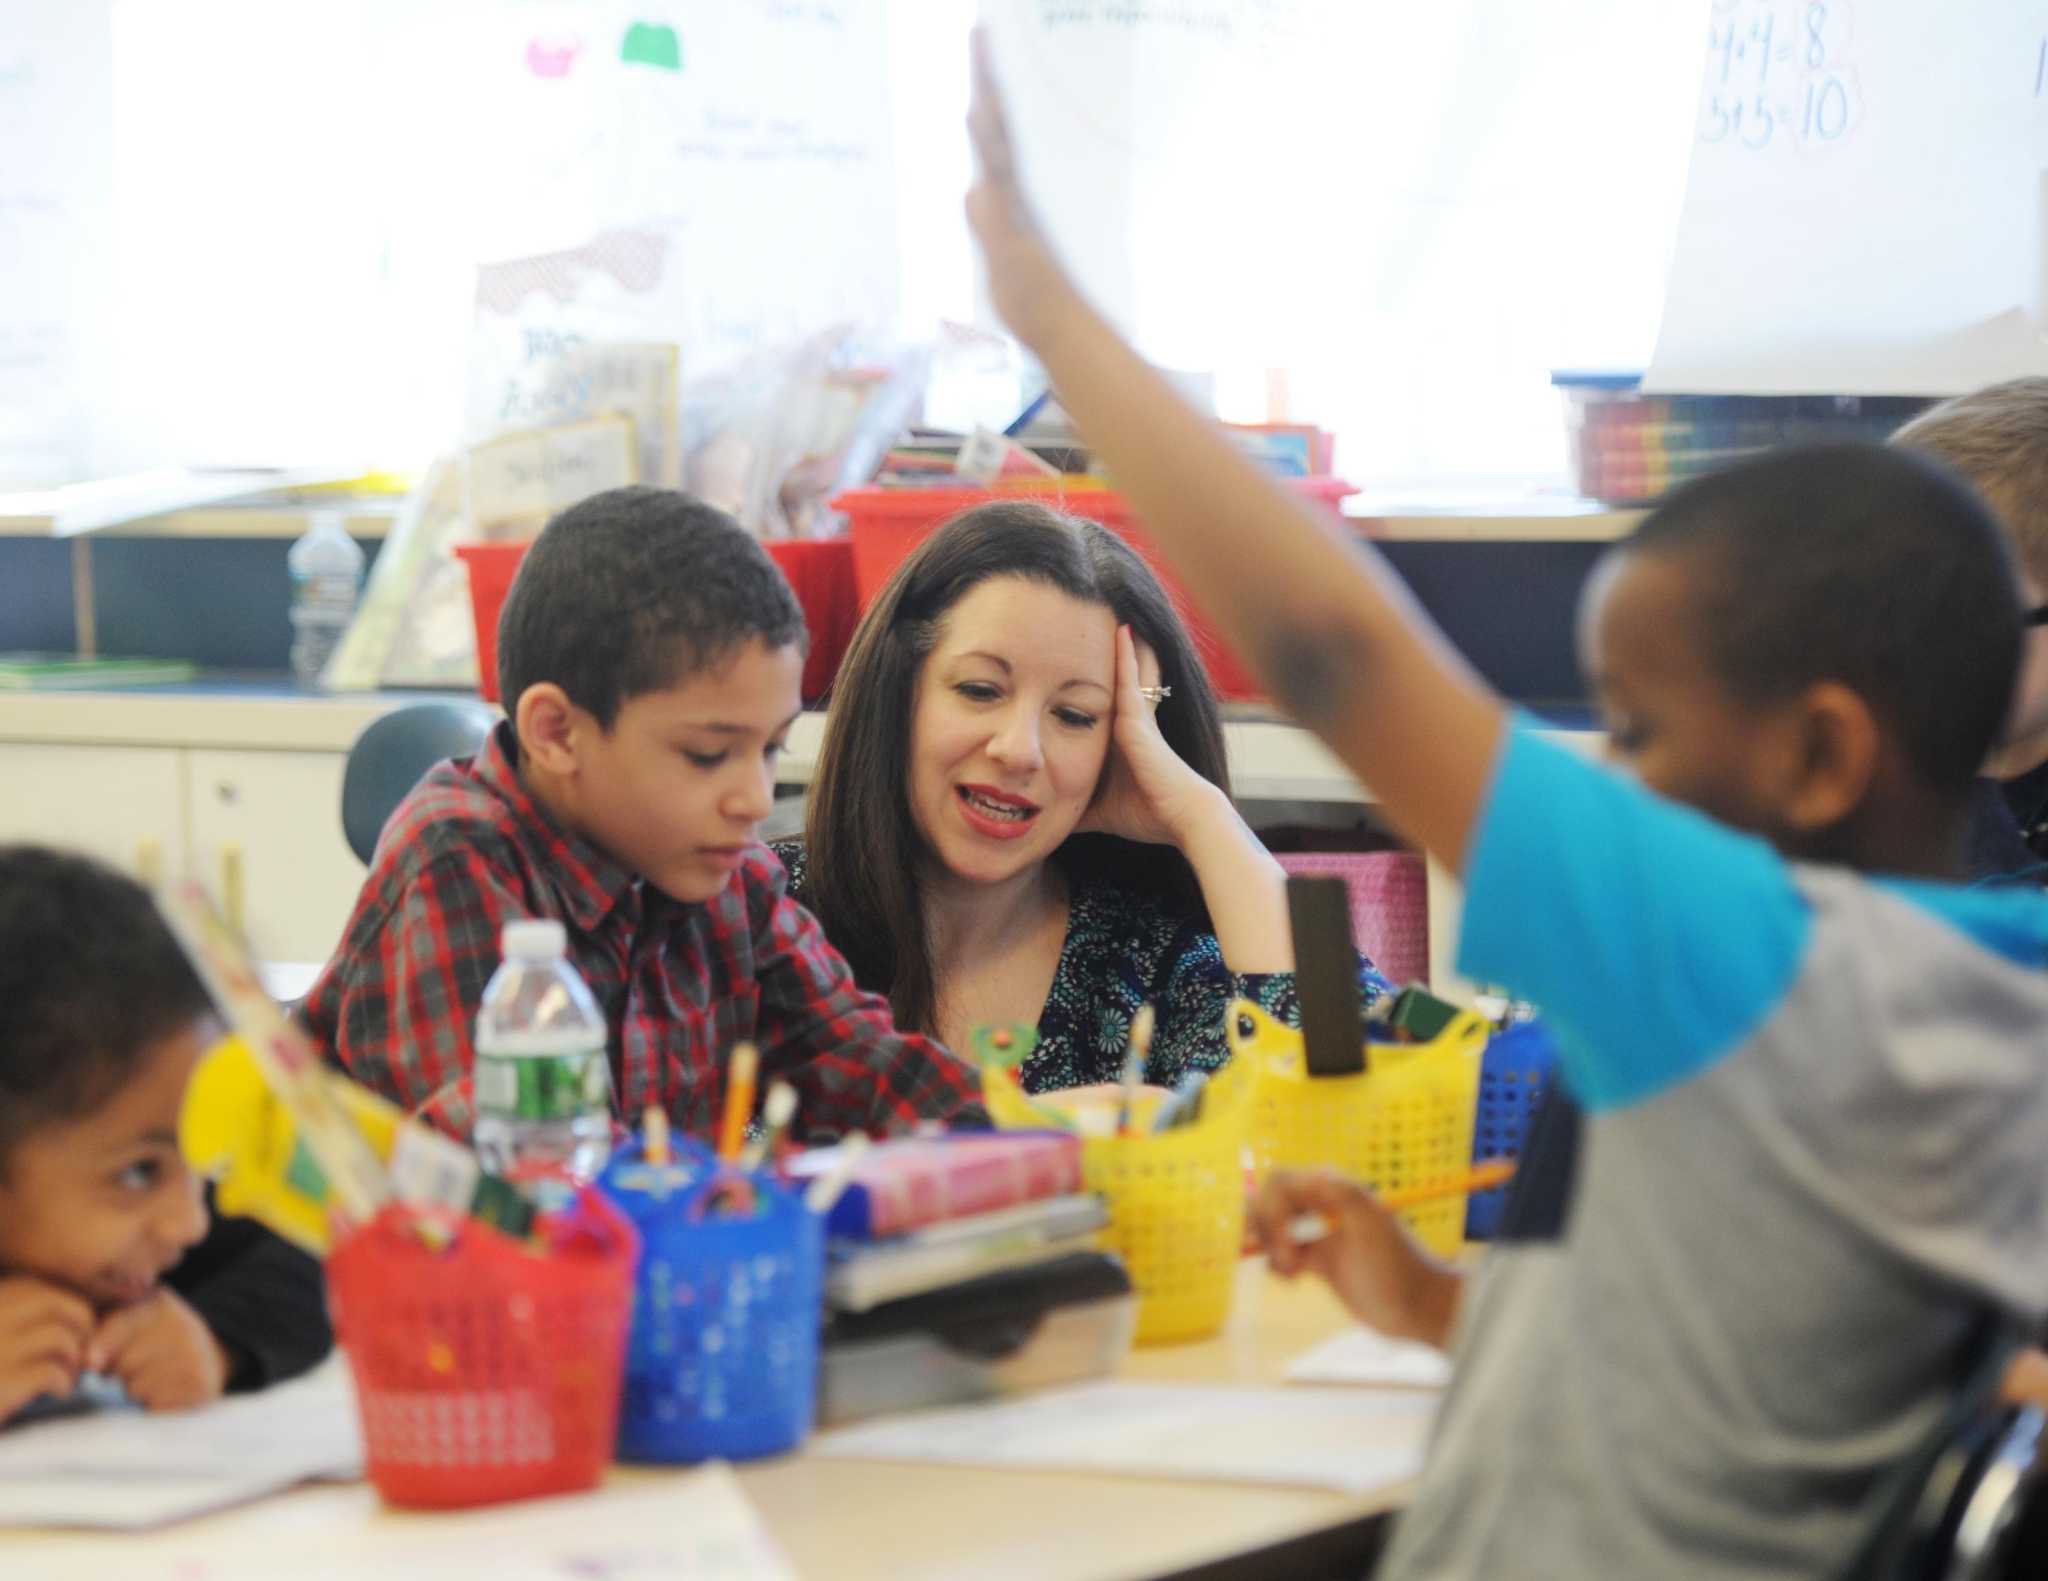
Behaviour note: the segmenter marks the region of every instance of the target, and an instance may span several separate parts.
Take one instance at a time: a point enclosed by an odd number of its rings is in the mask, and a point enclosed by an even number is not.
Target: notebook
[[[0,690],[10,691],[109,688],[154,684],[173,684],[191,680],[198,673],[195,664],[180,660],[145,658],[87,658],[55,652],[0,651]]]
[[[1090,1247],[1094,1233],[1107,1225],[1108,1215],[1101,1198],[1091,1194],[1069,1194],[945,1222],[902,1236],[876,1241],[836,1241],[830,1247],[825,1289],[833,1306],[855,1313],[997,1271],[1049,1262],[1069,1252]]]
[[[871,1148],[855,1168],[852,1182],[831,1209],[825,1229],[829,1236],[863,1239],[895,1234],[967,1215],[985,1213],[1035,1199],[1079,1192],[1082,1187],[1081,1140],[1069,1132],[1017,1132],[894,1139]],[[837,1161],[837,1149],[827,1148],[794,1155],[788,1172],[801,1181],[829,1172]]]
[[[0,1527],[82,1527],[141,1530],[240,1503],[310,1479],[353,1480],[362,1474],[362,1452],[352,1386],[338,1354],[306,1377],[256,1394],[232,1397],[192,1412],[150,1413],[130,1408],[97,1411],[0,1429]]]

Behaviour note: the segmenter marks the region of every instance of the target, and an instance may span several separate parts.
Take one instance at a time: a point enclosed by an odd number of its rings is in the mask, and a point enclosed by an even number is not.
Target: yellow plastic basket
[[[1206,1085],[1199,1121],[1156,1135],[1147,1130],[1158,1096],[1141,1096],[1134,1115],[1139,1135],[1083,1137],[1084,1183],[1105,1198],[1111,1220],[1099,1243],[1122,1257],[1138,1294],[1137,1345],[1204,1339],[1221,1328],[1228,1316],[1242,1249],[1245,1204],[1244,1149],[1256,1074],[1247,1061],[1233,1060]],[[1072,1111],[1059,1092],[1026,1097],[1008,1071],[983,1069],[984,1104],[997,1124],[1005,1128],[1045,1128],[1048,1110],[1063,1117]]]
[[[1383,1194],[1425,1188],[1469,1173],[1482,1056],[1489,1028],[1482,1016],[1466,1011],[1428,1044],[1369,1044],[1367,1070],[1360,1075],[1310,1078],[1301,1033],[1275,1021],[1254,1004],[1240,1000],[1225,1015],[1235,1064],[1256,1069],[1249,1133],[1255,1171],[1261,1180],[1271,1168],[1333,1168]],[[1399,1217],[1426,1247],[1441,1256],[1455,1255],[1463,1245],[1467,1197],[1460,1192],[1400,1211]]]

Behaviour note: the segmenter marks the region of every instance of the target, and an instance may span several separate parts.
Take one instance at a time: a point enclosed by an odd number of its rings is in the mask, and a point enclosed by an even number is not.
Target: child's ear
[[[1782,812],[1792,828],[1807,834],[1819,833],[1846,822],[1864,802],[1877,771],[1882,745],[1880,726],[1862,696],[1837,682],[1820,682],[1809,688],[1798,701],[1799,771]]]
[[[522,757],[549,773],[566,776],[576,769],[579,728],[588,718],[578,710],[561,687],[548,681],[529,686],[519,697],[513,717]]]

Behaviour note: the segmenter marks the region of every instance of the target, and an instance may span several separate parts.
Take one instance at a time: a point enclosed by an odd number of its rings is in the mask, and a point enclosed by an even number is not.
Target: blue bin
[[[713,1459],[744,1460],[786,1452],[801,1443],[814,1418],[822,1312],[823,1228],[798,1195],[763,1175],[751,1176],[759,1211],[748,1217],[706,1216],[705,1203],[716,1186],[734,1176],[697,1156],[683,1159],[678,1173],[690,1177],[673,1190],[646,1190],[646,1169],[634,1148],[607,1170],[603,1185],[632,1220],[642,1239],[621,1407],[618,1452],[621,1460],[684,1463]]]
[[[1519,1158],[1533,1113],[1558,1061],[1553,1033],[1539,1020],[1516,1024],[1494,1035],[1483,1050],[1473,1140],[1474,1164],[1492,1158]],[[1508,1185],[1469,1196],[1464,1234],[1469,1241],[1491,1239],[1505,1207]]]

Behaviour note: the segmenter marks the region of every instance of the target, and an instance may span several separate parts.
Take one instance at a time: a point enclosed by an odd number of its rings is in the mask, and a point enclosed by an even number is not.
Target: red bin
[[[638,1239],[629,1222],[598,1193],[586,1190],[568,1212],[542,1218],[538,1245],[520,1243],[481,1221],[393,1206],[337,1244],[326,1263],[330,1303],[355,1382],[369,1481],[395,1505],[441,1508],[474,1505],[587,1489],[597,1483],[614,1454]]]
[[[1219,695],[1226,700],[1246,700],[1261,695],[1249,669],[1217,638],[1148,541],[1123,496],[1110,489],[1079,487],[1062,490],[1035,485],[1027,489],[944,488],[860,488],[843,492],[831,502],[850,519],[854,578],[861,609],[867,608],[896,567],[916,545],[951,516],[998,497],[1035,500],[1067,514],[1095,520],[1125,538],[1159,575],[1185,621]],[[1287,479],[1291,486],[1335,513],[1343,499],[1358,491],[1344,480],[1328,477]]]

